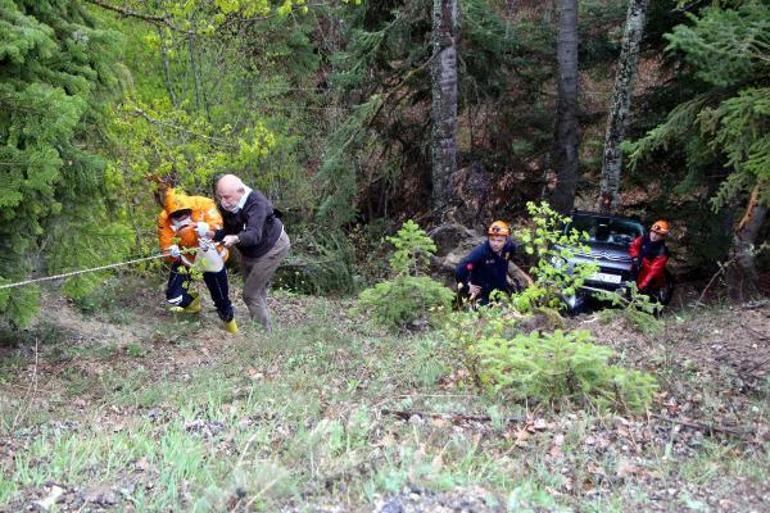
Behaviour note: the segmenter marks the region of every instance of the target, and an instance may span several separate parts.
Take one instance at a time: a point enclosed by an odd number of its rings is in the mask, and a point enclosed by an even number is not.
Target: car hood
[[[587,246],[590,252],[585,253],[576,249],[573,250],[576,257],[586,257],[598,260],[605,260],[623,262],[631,262],[631,257],[629,256],[627,247],[615,244],[597,243],[593,243]]]
[[[631,257],[629,256],[627,247],[611,244],[595,243],[590,246],[590,252],[587,256],[598,259],[620,261],[631,261]]]

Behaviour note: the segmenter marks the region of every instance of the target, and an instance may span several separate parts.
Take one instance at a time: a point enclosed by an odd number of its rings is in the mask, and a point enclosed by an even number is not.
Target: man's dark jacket
[[[516,246],[509,238],[499,255],[493,252],[488,241],[476,246],[458,265],[456,272],[456,279],[458,283],[473,284],[481,287],[480,299],[483,305],[488,301],[490,293],[494,290],[511,293],[512,289],[507,280],[508,263],[516,251]]]
[[[224,228],[215,232],[214,241],[221,241],[225,235],[237,235],[240,241],[237,246],[241,254],[249,258],[257,258],[264,255],[273,247],[280,236],[283,228],[281,221],[277,218],[271,202],[260,192],[256,190],[251,190],[242,209],[235,213],[224,210],[218,205],[224,221]]]

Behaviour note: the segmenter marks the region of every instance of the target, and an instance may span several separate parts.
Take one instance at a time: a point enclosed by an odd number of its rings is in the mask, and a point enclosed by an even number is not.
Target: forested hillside
[[[761,0],[555,0],[0,0],[0,469],[0,511],[629,511],[761,511],[768,502],[770,257],[770,4]]]

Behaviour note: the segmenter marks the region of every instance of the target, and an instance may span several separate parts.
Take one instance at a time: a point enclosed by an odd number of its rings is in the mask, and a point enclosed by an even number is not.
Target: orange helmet
[[[668,222],[664,220],[657,220],[652,226],[650,230],[664,236],[668,234],[670,230],[670,226]]]
[[[510,236],[511,233],[509,225],[503,221],[498,220],[491,224],[488,230],[488,236]]]

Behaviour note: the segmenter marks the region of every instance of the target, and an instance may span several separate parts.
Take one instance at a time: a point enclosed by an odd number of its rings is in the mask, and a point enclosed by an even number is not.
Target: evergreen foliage
[[[600,315],[604,322],[608,323],[619,317],[626,319],[638,331],[649,334],[659,333],[663,327],[663,322],[656,317],[663,309],[663,305],[655,301],[645,294],[639,292],[636,282],[631,281],[628,285],[628,295],[622,295],[618,292],[612,292],[606,291],[597,293],[598,297],[611,303],[614,308],[601,310]]]
[[[436,246],[427,234],[413,221],[409,220],[404,224],[395,237],[388,237],[388,241],[394,244],[396,250],[390,260],[391,269],[395,275],[392,279],[380,283],[361,292],[356,309],[357,314],[367,313],[378,324],[393,330],[403,330],[414,326],[419,321],[425,320],[448,308],[453,298],[453,293],[445,286],[427,276],[422,275],[431,255],[435,253]]]
[[[361,165],[356,148],[360,147],[369,136],[367,129],[373,114],[381,107],[381,98],[376,95],[354,108],[352,114],[334,131],[328,142],[330,147],[316,177],[324,197],[319,206],[317,216],[319,221],[331,229],[339,228],[353,221],[357,213],[355,200],[359,185],[357,170]]]
[[[432,2],[423,0],[364,3],[360,8],[341,12],[346,30],[341,34],[345,45],[332,57],[333,73],[330,78],[334,93],[339,95],[343,118],[331,127],[320,173],[326,197],[320,212],[324,224],[343,225],[358,214],[366,220],[385,216],[395,208],[407,215],[415,215],[430,193],[430,129],[430,39]],[[550,143],[552,132],[551,114],[548,105],[550,93],[543,87],[553,75],[553,32],[547,7],[534,9],[537,15],[514,19],[508,18],[501,4],[484,0],[460,1],[460,36],[458,42],[458,73],[461,111],[465,117],[459,133],[460,167],[477,160],[494,173],[504,173],[516,162],[541,154]]]
[[[432,239],[412,220],[407,220],[395,237],[387,237],[386,240],[394,245],[395,251],[389,260],[391,268],[397,275],[417,275],[430,264],[430,256],[434,254],[437,248]]]
[[[534,331],[527,335],[519,334],[511,339],[490,337],[479,340],[467,348],[470,354],[478,358],[478,368],[480,381],[491,390],[510,394],[519,400],[530,399],[545,402],[564,400],[587,400],[601,407],[611,407],[622,410],[627,409],[638,413],[648,408],[658,384],[651,375],[635,370],[629,370],[607,363],[614,354],[611,348],[593,344],[590,334],[584,331],[564,332],[558,330],[552,333],[542,333]]]
[[[114,64],[117,33],[100,29],[78,1],[43,1],[34,2],[3,0],[0,4],[0,208],[0,252],[2,281],[14,281],[27,277],[30,271],[49,273],[113,261],[127,254],[131,244],[131,234],[117,204],[118,199],[106,161],[96,155],[94,150],[116,80]],[[0,291],[0,315],[16,324],[26,324],[34,312],[39,291],[32,287]],[[67,289],[72,294],[84,293],[99,281],[99,276],[70,280]]]
[[[330,233],[321,238],[314,234],[301,231],[292,234],[292,252],[277,272],[273,285],[286,288],[299,293],[319,295],[332,294],[350,294],[355,292],[357,285],[353,269],[354,251],[348,239],[340,234]]]
[[[145,175],[170,175],[190,193],[210,195],[212,179],[221,172],[233,172],[266,193],[283,212],[301,252],[283,275],[285,285],[310,292],[355,290],[348,230],[352,224],[425,213],[430,185],[430,0],[351,1],[310,3],[304,0],[162,0],[158,1],[0,0],[0,217],[0,283],[107,263],[156,251],[155,205]],[[747,0],[670,11],[670,6],[652,5],[650,46],[657,44],[659,28],[691,16],[667,36],[669,61],[680,64],[676,76],[686,76],[686,87],[665,85],[666,97],[683,99],[667,120],[631,147],[633,166],[665,153],[663,181],[680,180],[679,193],[704,185],[716,168],[726,166],[731,173],[714,196],[713,207],[737,203],[758,185],[767,202],[770,155],[768,135],[768,8],[765,1]],[[555,47],[554,13],[552,5],[464,0],[461,6],[458,71],[460,97],[459,162],[495,185],[481,203],[507,213],[518,213],[525,200],[540,194],[553,134]],[[625,1],[589,0],[580,3],[581,68],[590,84],[606,79],[607,62],[617,54]],[[537,285],[514,297],[522,311],[558,305],[558,297],[575,289],[586,272],[557,268],[558,252],[578,239],[537,244],[539,225],[523,236],[536,264]],[[40,291],[33,287],[0,290],[0,316],[21,324],[29,319]],[[720,221],[699,204],[687,206],[686,215],[706,227],[701,231],[725,237]],[[68,280],[63,291],[78,297],[104,279],[103,274]],[[722,255],[697,250],[691,258],[711,262]],[[690,173],[683,179],[673,165],[681,155]],[[591,102],[580,120],[591,124]],[[704,244],[706,251],[718,252],[721,244]],[[413,270],[403,276],[423,278]]]
[[[770,73],[767,52],[770,45],[770,8],[763,1],[739,2],[732,8],[717,6],[708,7],[698,15],[690,15],[690,24],[677,26],[667,37],[669,42],[668,51],[682,58],[692,69],[693,74],[704,84],[703,91],[683,102],[673,110],[666,120],[641,139],[628,146],[631,166],[636,166],[662,151],[683,153],[687,163],[690,183],[699,183],[705,173],[717,166],[727,167],[730,173],[711,203],[716,210],[735,199],[744,199],[756,184],[762,185],[763,200],[767,203],[770,154],[770,89],[766,86]]]
[[[595,344],[587,331],[564,332],[558,329],[552,332],[535,330],[528,333],[521,330],[526,318],[505,304],[498,304],[472,312],[455,312],[445,326],[445,334],[478,385],[487,390],[518,400],[534,400],[542,402],[587,401],[600,407],[640,412],[648,407],[657,388],[656,380],[647,373],[609,364],[615,353],[611,348]]]

